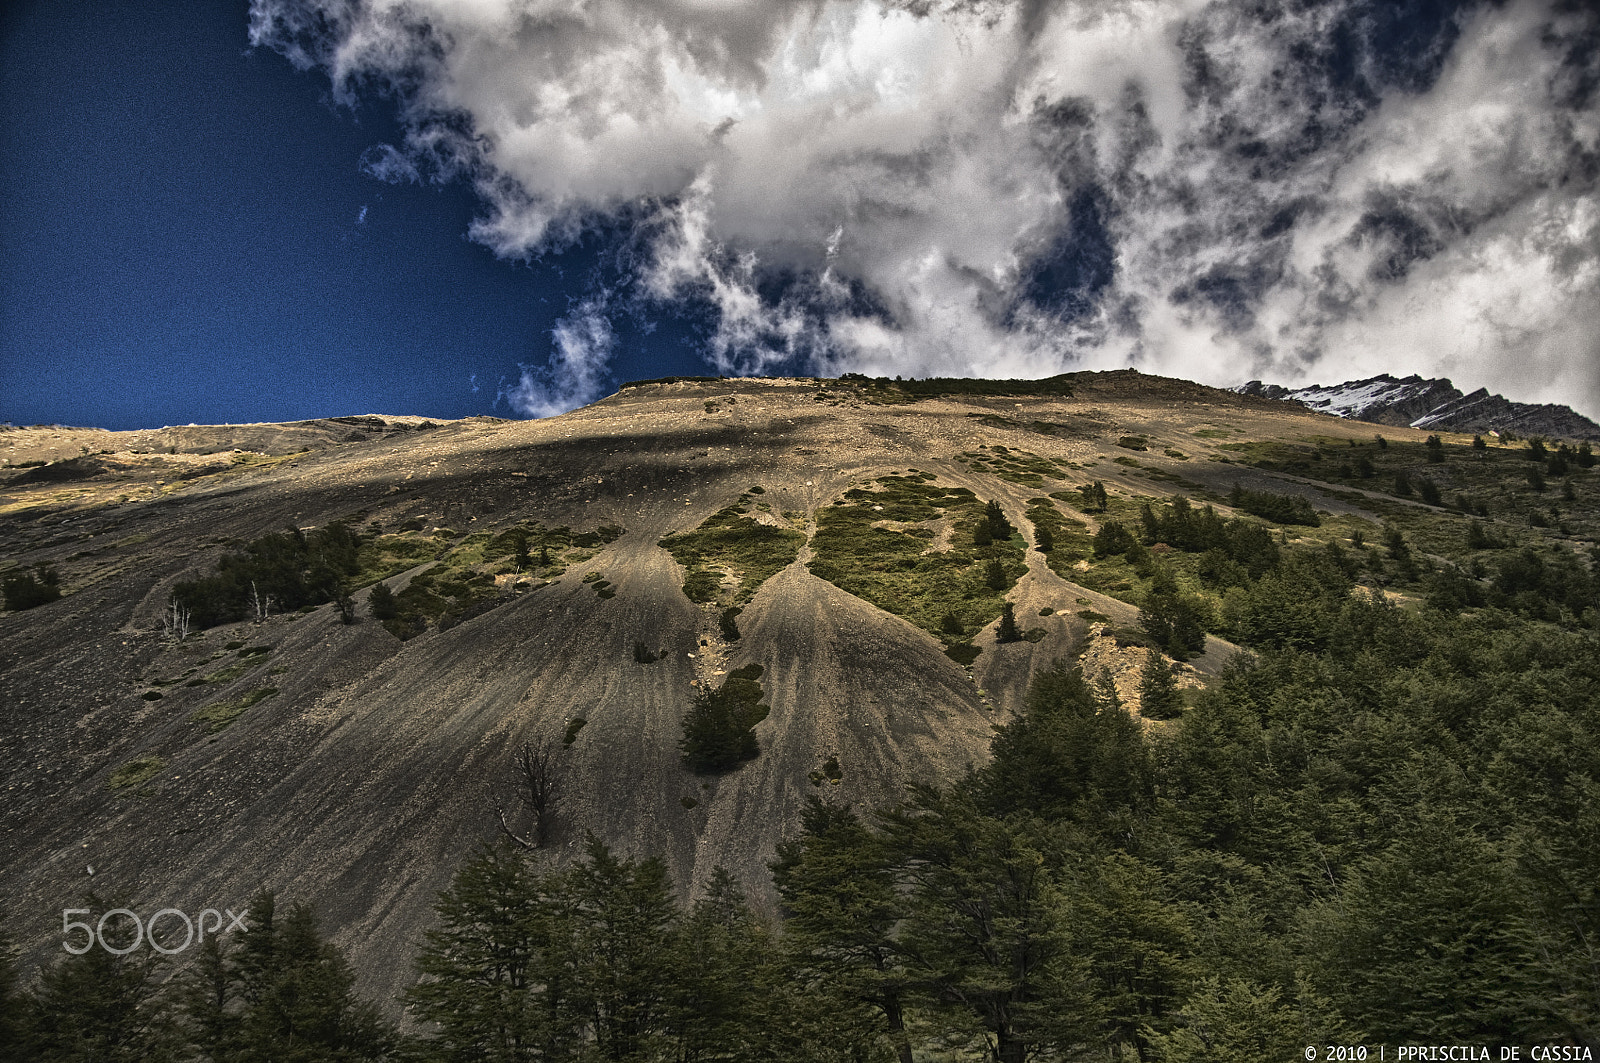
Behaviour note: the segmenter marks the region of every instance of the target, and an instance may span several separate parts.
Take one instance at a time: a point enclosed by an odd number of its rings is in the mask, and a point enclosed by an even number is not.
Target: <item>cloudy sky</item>
[[[5,99],[0,177],[0,419],[108,424],[259,420],[358,412],[551,414],[606,394],[621,380],[673,373],[1042,376],[1066,369],[1126,367],[1209,382],[1334,383],[1379,372],[1417,373],[1600,414],[1600,17],[1586,0],[1283,0],[838,0],[268,0],[210,5],[127,5],[120,16],[66,0],[17,5],[0,22]]]

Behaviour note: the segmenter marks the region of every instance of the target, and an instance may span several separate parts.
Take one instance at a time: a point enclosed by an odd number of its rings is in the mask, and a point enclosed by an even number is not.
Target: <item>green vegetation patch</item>
[[[28,610],[57,600],[62,597],[58,575],[54,569],[40,565],[36,574],[9,572],[0,583],[6,608],[13,611]]]
[[[121,790],[141,786],[159,776],[166,766],[164,759],[155,755],[146,755],[125,763],[114,770],[109,778],[109,787],[113,790]]]
[[[204,725],[207,732],[214,734],[226,729],[245,711],[256,704],[279,694],[276,687],[264,687],[253,690],[239,698],[229,701],[215,703],[200,710],[191,716],[192,721]]]
[[[962,455],[973,468],[989,472],[1006,481],[1038,489],[1042,489],[1045,480],[1061,480],[1061,470],[1056,463],[1031,452],[995,445],[984,451],[966,453]]]
[[[172,596],[189,609],[192,623],[198,630],[248,617],[256,601],[270,601],[273,613],[312,608],[336,600],[349,591],[362,567],[360,557],[361,537],[346,524],[335,522],[308,532],[294,527],[262,536],[246,545],[243,551],[222,556],[216,574],[176,584]]]
[[[666,537],[659,542],[685,570],[684,592],[692,601],[730,606],[748,602],[763,582],[794,561],[806,537],[796,530],[761,523],[746,514],[751,498],[746,493],[733,505],[720,510],[691,532]],[[738,583],[730,594],[722,589],[723,573],[730,573]]]
[[[1275,523],[1315,527],[1320,526],[1321,520],[1311,503],[1304,496],[1246,489],[1235,483],[1228,499],[1230,506]]]
[[[351,582],[356,587],[365,586],[405,571],[438,557],[447,544],[445,540],[411,533],[372,536],[364,539],[358,552],[359,572]]]
[[[971,634],[1000,615],[1005,593],[1025,571],[1023,539],[1007,526],[996,536],[982,501],[966,488],[947,488],[922,478],[889,476],[876,481],[873,489],[853,489],[819,514],[810,569],[813,574],[878,607],[902,617],[949,644],[965,642]],[[949,546],[934,551],[921,531],[949,532]],[[880,527],[890,521],[903,527]]]

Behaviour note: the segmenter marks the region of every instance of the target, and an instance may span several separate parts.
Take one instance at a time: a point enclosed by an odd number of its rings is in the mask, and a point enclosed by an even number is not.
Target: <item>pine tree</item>
[[[1012,536],[1013,530],[998,501],[991,500],[986,503],[984,522],[987,526],[990,535],[994,541],[1004,542]]]
[[[754,728],[767,714],[767,706],[761,704],[762,691],[759,684],[760,666],[750,665],[729,674],[722,687],[716,690],[702,689],[681,720],[683,735],[679,742],[684,765],[697,774],[726,772],[759,755],[760,749]]]
[[[763,998],[775,975],[768,961],[775,945],[750,909],[737,880],[720,866],[714,868],[707,891],[675,925],[668,963],[669,967],[663,1024],[674,1049],[671,1058],[683,1061],[748,1058],[753,1037],[762,1025]]]
[[[988,588],[995,591],[1004,591],[1010,586],[1010,581],[1001,562],[997,557],[990,560],[987,566],[985,576],[985,583]]]
[[[1047,833],[1032,821],[1009,822],[983,814],[966,794],[915,786],[909,806],[883,817],[887,841],[898,859],[897,873],[909,907],[902,938],[915,975],[924,983],[929,1000],[943,1005],[925,1010],[923,1018],[936,1032],[970,1031],[974,1023],[986,1033],[992,1063],[1021,1063],[1042,1050],[1056,1048],[1065,1058],[1088,1048],[1098,1016],[1088,985],[1087,963],[1071,952],[1066,912]]]
[[[1182,696],[1162,654],[1155,650],[1149,650],[1140,678],[1140,714],[1148,719],[1163,720],[1175,718],[1182,713],[1183,705]]]
[[[1044,525],[1038,525],[1036,533],[1036,548],[1042,553],[1050,553],[1054,548],[1053,536],[1049,527]]]

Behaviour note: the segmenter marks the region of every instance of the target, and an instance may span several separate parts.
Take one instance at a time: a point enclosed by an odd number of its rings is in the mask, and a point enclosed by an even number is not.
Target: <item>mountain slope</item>
[[[908,394],[884,382],[749,380],[662,382],[628,388],[588,408],[536,423],[475,419],[422,430],[369,425],[364,437],[281,454],[239,451],[233,428],[188,429],[190,452],[162,453],[125,434],[54,428],[12,430],[2,438],[12,466],[54,458],[87,463],[66,479],[37,476],[47,465],[9,470],[0,489],[7,576],[53,565],[65,596],[0,618],[5,807],[0,839],[0,890],[11,931],[37,960],[60,948],[60,914],[91,888],[138,911],[243,908],[260,887],[312,902],[362,973],[365,991],[386,996],[409,979],[409,960],[437,892],[480,843],[495,836],[497,806],[524,832],[531,818],[516,800],[510,758],[523,741],[551,743],[564,790],[550,857],[566,860],[590,831],[633,854],[662,853],[681,889],[692,890],[721,864],[770,901],[765,866],[808,795],[820,791],[868,810],[897,799],[907,782],[949,780],[986,757],[992,724],[1009,719],[1037,670],[1095,640],[1089,621],[1132,624],[1131,584],[1085,551],[1099,517],[1076,508],[1078,486],[1102,481],[1120,515],[1174,492],[1221,499],[1234,482],[1303,494],[1329,514],[1367,514],[1368,496],[1312,483],[1291,466],[1241,462],[1244,448],[1316,434],[1371,439],[1291,405],[1126,372],[1072,376],[1072,394]],[[819,519],[849,503],[845,491],[891,492],[914,482],[997,502],[1020,536],[1005,547],[1016,566],[1005,592],[1032,641],[994,644],[1000,596],[971,598],[959,637],[916,626],[911,604],[872,605],[813,574]],[[334,604],[221,625],[177,641],[163,636],[163,616],[176,588],[263,535],[345,521],[386,550],[385,585],[399,593],[424,583],[465,596],[405,641],[368,616],[369,584],[354,593],[357,624],[342,624]],[[742,520],[801,533],[807,544],[743,603],[737,642],[724,638],[721,610],[738,595],[739,572],[718,569],[717,602],[692,602],[682,589],[687,572],[659,543],[734,507]],[[698,691],[756,663],[769,715],[755,727],[762,754],[726,776],[696,777],[679,763],[680,718]],[[886,542],[921,538],[928,558],[971,550],[972,524],[949,507],[939,516],[874,521]],[[518,574],[496,546],[526,528],[556,544]],[[1030,513],[1053,512],[1074,545],[1039,554]],[[912,597],[930,588],[891,580],[905,565],[868,553],[848,560]],[[1211,637],[1188,681],[1221,668],[1230,647]],[[967,669],[944,650],[969,637],[981,652]]]

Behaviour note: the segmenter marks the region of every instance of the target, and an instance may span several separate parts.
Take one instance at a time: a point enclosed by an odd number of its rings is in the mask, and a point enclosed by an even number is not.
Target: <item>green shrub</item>
[[[399,608],[395,595],[386,584],[380,582],[373,587],[369,595],[369,608],[372,616],[380,621],[393,619],[399,615]]]
[[[40,565],[37,575],[23,573],[6,576],[1,584],[7,610],[18,611],[34,608],[61,599],[58,574],[54,570]]]
[[[726,772],[759,755],[761,751],[753,728],[768,715],[769,708],[761,703],[763,692],[758,680],[763,671],[760,665],[749,665],[731,673],[717,690],[702,689],[682,719],[683,734],[680,745],[684,765],[696,774],[716,774]]]
[[[1008,601],[1004,604],[996,635],[997,642],[1006,643],[1021,641],[1023,636],[1016,622],[1013,603]]]
[[[972,665],[981,653],[981,648],[970,643],[963,642],[950,645],[945,648],[946,655],[955,662],[965,667]]]

